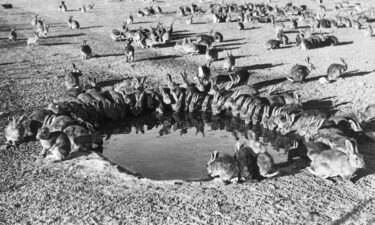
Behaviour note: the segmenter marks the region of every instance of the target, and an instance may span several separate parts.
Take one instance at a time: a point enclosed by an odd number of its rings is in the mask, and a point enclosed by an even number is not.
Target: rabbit
[[[348,66],[344,59],[340,58],[340,59],[343,64],[339,64],[335,63],[330,65],[327,69],[327,77],[328,81],[336,80],[343,74],[347,71],[348,67]]]
[[[238,19],[237,25],[237,29],[241,31],[245,30],[244,29],[244,24],[239,20]]]
[[[87,44],[87,40],[83,40],[83,42],[80,49],[81,55],[83,59],[88,59],[92,57],[92,51],[91,47]]]
[[[41,16],[36,22],[36,26],[39,27],[43,27],[44,23],[44,20]]]
[[[85,12],[86,14],[86,4],[84,4],[80,9],[79,7],[79,11],[82,11],[80,12],[84,14]]]
[[[286,77],[289,81],[294,82],[304,83],[305,82],[305,78],[309,75],[311,71],[316,69],[314,65],[311,63],[310,62],[310,58],[308,57],[306,57],[305,62],[310,65],[310,68],[304,65],[301,65],[297,64],[292,67],[290,71],[290,77]]]
[[[282,44],[281,40],[280,40],[271,39],[267,41],[264,46],[267,50],[275,49],[280,48],[281,42]]]
[[[296,118],[296,114],[283,114],[275,119],[275,121],[278,125],[277,131],[278,131],[283,135],[285,135],[293,131],[296,131],[299,135],[304,136],[308,130],[314,127],[319,130],[320,126],[322,126],[325,121],[327,117],[326,114],[321,112],[317,110],[307,110],[305,111],[301,111],[303,112],[298,115],[298,118]],[[311,130],[309,135],[313,135],[314,133],[310,133],[312,132]],[[314,132],[317,132],[317,130],[314,130]]]
[[[273,177],[279,174],[279,171],[272,172],[274,171],[274,161],[272,157],[267,151],[267,147],[262,143],[258,141],[256,141],[256,136],[254,132],[250,131],[249,132],[248,134],[249,138],[249,146],[254,153],[256,154],[256,165],[258,166],[259,170],[259,174],[263,177],[268,178]]]
[[[214,32],[212,29],[210,33],[211,34],[214,40],[214,42],[220,43],[224,41],[223,36],[220,32]]]
[[[263,128],[268,129],[268,122],[271,115],[270,114],[271,106],[269,105],[265,105],[263,109],[262,119],[261,120],[260,124],[261,124]]]
[[[48,116],[53,114],[53,112],[49,110],[43,109],[41,110],[37,110],[33,111],[29,117],[30,121],[29,125],[29,129],[35,138],[36,134],[37,136],[38,129],[42,127],[45,119]]]
[[[247,97],[248,96],[241,95],[243,96],[238,97],[234,100],[230,103],[232,103],[230,108],[231,108],[233,118],[234,117],[236,117],[240,115],[240,110],[245,101],[246,101]]]
[[[9,41],[15,42],[17,39],[16,27],[11,27],[11,30],[9,35],[8,38]]]
[[[192,43],[190,39],[184,38],[182,42],[182,49],[184,53],[189,54],[197,54],[199,53],[199,49],[197,45],[193,43]]]
[[[113,102],[112,102],[108,99],[104,97],[101,93],[97,91],[93,88],[86,90],[86,93],[90,95],[97,103],[99,107],[100,111],[100,112],[104,113],[105,116],[111,119],[112,119],[116,120],[118,116],[118,113],[115,106]]]
[[[206,56],[206,60],[208,67],[210,67],[212,62],[217,61],[218,59],[218,51],[217,49],[213,47],[208,47],[207,45]]]
[[[371,25],[367,23],[366,23],[367,25],[367,29],[366,27],[363,31],[364,35],[364,37],[371,38],[373,35],[373,29]]]
[[[226,57],[224,60],[223,67],[223,69],[229,72],[233,71],[235,67],[235,58],[232,54],[231,52],[225,51]]]
[[[126,24],[130,25],[134,23],[134,19],[132,15],[133,14],[130,14],[126,21]]]
[[[70,89],[79,87],[80,83],[78,78],[82,76],[82,74],[81,70],[77,69],[76,65],[73,62],[72,64],[72,71],[66,74],[64,82],[65,84],[66,89]]]
[[[222,182],[226,184],[238,179],[239,172],[239,168],[237,160],[232,156],[225,154],[219,157],[219,153],[218,151],[214,151],[211,155],[211,157],[207,164],[207,170],[208,174],[212,177],[214,177],[218,176]]]
[[[301,99],[299,95],[297,93],[293,92],[294,93],[285,93],[278,95],[271,95],[267,98],[269,101],[271,106],[281,106],[289,104],[301,104]]]
[[[360,30],[362,26],[360,22],[356,20],[352,20],[352,25],[354,29],[359,30]]]
[[[125,54],[126,62],[130,61],[134,62],[134,52],[135,52],[134,48],[131,44],[133,40],[133,39],[129,38],[131,39],[128,39],[125,43]]]
[[[37,31],[36,31],[39,37],[47,37],[49,30],[49,25],[47,25],[43,23],[43,25],[41,26],[38,25],[37,27]]]
[[[249,146],[243,146],[245,145],[237,141],[235,147],[235,155],[234,157],[237,161],[239,169],[239,173],[238,175],[239,179],[243,181],[250,180],[257,174],[255,174],[256,166],[255,168],[256,160],[256,155]]]
[[[275,106],[268,121],[268,129],[270,130],[274,130],[286,120],[285,114],[298,114],[302,112],[302,105],[300,104],[285,104],[287,105],[279,106]]]
[[[27,46],[33,46],[38,45],[39,37],[37,32],[35,32],[34,35],[34,37],[31,37],[27,38]]]
[[[337,176],[341,176],[345,180],[350,180],[358,169],[364,168],[365,165],[364,160],[362,155],[357,152],[357,147],[355,141],[346,140],[345,142],[348,152],[348,154],[342,152],[337,150],[333,149],[318,151],[309,151],[308,156],[311,160],[311,166],[306,169],[312,174],[320,177],[324,179]]]
[[[277,37],[281,44],[282,43],[284,45],[290,44],[289,43],[289,39],[282,31],[278,33],[277,36]]]
[[[5,134],[6,142],[12,145],[16,146],[21,142],[24,137],[25,131],[25,127],[23,124],[23,123],[27,117],[24,115],[16,119],[16,117],[12,117],[12,119],[8,118],[9,122],[5,129]]]
[[[365,109],[364,112],[358,112],[358,110],[354,110],[355,114],[357,117],[359,122],[363,123],[367,123],[371,122],[375,120],[375,104],[370,104],[372,105],[368,105]]]
[[[175,103],[170,105],[172,105],[172,110],[175,112],[179,112],[183,109],[182,108],[184,101],[184,94],[181,92],[178,97],[176,93],[175,92],[175,91],[171,91],[171,94],[175,101]]]
[[[67,10],[67,8],[64,1],[61,1],[59,6],[58,9],[60,12],[66,12]]]
[[[32,26],[36,26],[37,24],[38,18],[38,14],[35,14],[32,19],[30,23],[31,23]]]
[[[66,126],[77,123],[69,116],[67,115],[57,115],[53,114],[45,117],[42,128],[44,127],[48,128],[50,132],[61,131],[63,131]]]
[[[111,33],[110,35],[112,40],[117,41],[121,41],[125,39],[125,37],[123,33],[116,29],[112,29]]]
[[[260,121],[260,117],[262,112],[262,109],[267,105],[265,104],[258,104],[257,106],[256,104],[252,117],[252,123],[253,125],[257,125]]]
[[[87,129],[80,125],[68,125],[63,131],[69,138],[71,145],[71,149],[73,152],[76,151],[88,151],[91,149],[92,145],[92,137],[90,133]]]
[[[329,127],[327,128],[323,128],[319,130],[318,131],[314,136],[313,139],[314,142],[321,142],[327,145],[332,149],[338,150],[343,152],[347,154],[350,154],[347,150],[346,144],[345,142],[350,138],[345,135],[343,131],[337,128],[333,127]]]
[[[71,144],[68,135],[61,131],[59,131],[51,132],[47,127],[43,127],[39,129],[36,137],[38,141],[39,139],[42,146],[42,150],[39,155],[42,157],[46,156],[48,150],[53,154],[48,158],[53,160],[54,161],[61,161],[67,158],[69,155],[71,151]]]
[[[193,15],[191,15],[190,14],[189,19],[188,19],[184,22],[188,25],[194,24],[193,23]]]
[[[71,29],[78,29],[80,28],[80,24],[77,22],[79,21],[73,20],[73,16],[70,16],[68,20],[68,24]]]

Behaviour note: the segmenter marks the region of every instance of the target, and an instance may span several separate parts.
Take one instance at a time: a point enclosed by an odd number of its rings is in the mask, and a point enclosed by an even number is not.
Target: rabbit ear
[[[349,154],[353,155],[355,152],[355,147],[354,147],[352,142],[350,140],[346,140],[345,142],[346,148],[349,153]]]
[[[138,100],[143,100],[144,98],[144,93],[146,92],[142,92],[139,97]]]
[[[180,93],[180,96],[178,98],[179,101],[183,101],[183,97],[184,97],[182,93]]]
[[[318,129],[322,126],[325,121],[325,119],[323,119],[319,120],[316,124],[316,128]]]
[[[256,140],[256,135],[252,130],[248,130],[248,135],[251,140]]]
[[[20,124],[21,123],[27,118],[25,114],[23,115],[18,119],[17,124]]]
[[[286,118],[289,118],[290,119],[289,122],[292,123],[295,121],[295,114],[292,114]]]
[[[267,104],[264,108],[264,110],[263,114],[267,115],[268,117],[269,115],[270,108]]]
[[[275,106],[272,111],[271,115],[276,115],[276,114],[278,111],[279,107]]]
[[[238,140],[235,145],[235,153],[237,153],[244,145],[245,144],[241,144]]]
[[[293,93],[294,99],[297,104],[301,102],[301,98],[300,100],[301,97],[295,92]]]

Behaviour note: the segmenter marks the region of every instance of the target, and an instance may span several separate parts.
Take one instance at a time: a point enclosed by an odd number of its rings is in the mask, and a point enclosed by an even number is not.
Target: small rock
[[[330,82],[326,79],[328,78],[322,77],[317,81],[322,84],[328,83]]]

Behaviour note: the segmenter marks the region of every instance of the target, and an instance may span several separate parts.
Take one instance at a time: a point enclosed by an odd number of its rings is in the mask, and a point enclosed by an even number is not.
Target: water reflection
[[[257,139],[268,144],[270,154],[274,157],[275,163],[285,163],[288,159],[288,155],[285,149],[289,149],[297,139],[297,137],[279,135],[275,132],[264,129],[260,126],[256,126],[246,125],[242,120],[228,115],[218,116],[212,116],[211,114],[201,113],[192,114],[190,113],[168,114],[170,115],[151,114],[146,116],[113,122],[104,122],[101,126],[106,134],[107,138],[104,147],[104,154],[113,161],[134,171],[141,173],[143,176],[154,179],[200,179],[207,176],[206,171],[206,163],[208,160],[211,152],[217,150],[223,153],[234,154],[234,145],[237,140],[245,143],[248,138],[248,131],[251,130],[257,134]]]

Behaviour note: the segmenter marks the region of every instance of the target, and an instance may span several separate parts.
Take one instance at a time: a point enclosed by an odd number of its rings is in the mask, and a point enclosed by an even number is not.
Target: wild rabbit
[[[31,37],[27,38],[27,46],[33,46],[38,45],[39,37],[37,32],[35,32],[33,37]]]
[[[336,80],[343,74],[347,71],[348,67],[347,63],[345,61],[343,58],[340,58],[340,59],[343,64],[341,64],[335,63],[330,65],[327,70],[327,78],[329,81]]]
[[[50,132],[59,131],[63,131],[63,129],[69,125],[77,123],[69,116],[67,115],[57,115],[54,114],[46,116],[43,122],[43,128],[48,128]]]
[[[279,174],[279,170],[274,172],[274,161],[272,157],[267,151],[267,150],[266,146],[262,143],[256,140],[256,136],[254,132],[251,131],[250,130],[248,134],[249,138],[249,146],[256,155],[256,163],[259,169],[259,174],[263,177],[264,177],[268,178],[273,177]]]
[[[337,176],[341,176],[345,180],[350,180],[354,174],[358,169],[364,168],[365,164],[362,155],[357,152],[356,142],[348,140],[346,140],[346,146],[349,154],[344,153],[340,151],[333,149],[318,151],[309,151],[308,156],[311,160],[311,166],[307,168],[310,173],[320,177],[324,179]]]
[[[125,43],[125,54],[126,62],[130,61],[133,62],[134,62],[134,55],[135,51],[133,46],[131,44],[133,40],[133,39],[129,38],[131,39],[128,39]]]
[[[40,142],[43,148],[39,155],[42,157],[46,156],[48,149],[51,153],[51,155],[47,157],[49,158],[47,159],[52,159],[54,161],[61,161],[67,158],[69,155],[71,151],[71,146],[69,138],[64,132],[60,131],[50,132],[50,131],[47,127],[43,127],[39,129],[36,138],[41,141]]]
[[[208,174],[212,177],[214,177],[218,176],[222,182],[226,184],[230,183],[235,180],[238,180],[239,169],[237,160],[232,156],[225,154],[219,157],[219,153],[220,152],[216,151],[211,154],[211,157],[207,164],[207,170]]]
[[[235,156],[234,156],[238,163],[239,171],[238,178],[243,181],[251,180],[257,176],[256,171],[256,155],[252,150],[250,147],[244,145],[237,141],[235,147]]]
[[[83,75],[82,74],[81,70],[77,69],[76,65],[73,62],[72,64],[72,71],[67,73],[65,77],[65,83],[66,89],[70,89],[75,87],[79,87],[80,83],[79,81],[79,77]]]
[[[77,22],[79,21],[73,20],[73,16],[70,16],[68,20],[68,25],[70,28],[71,29],[78,29],[80,28],[80,24]]]
[[[35,14],[32,19],[30,23],[31,23],[32,26],[36,26],[37,24],[38,18],[38,14]]]
[[[81,46],[80,45],[80,50],[82,58],[84,59],[88,59],[92,57],[92,52],[91,47],[87,44],[87,40],[83,40],[83,42]]]
[[[71,150],[74,151],[87,151],[91,150],[92,144],[92,137],[89,131],[81,125],[68,125],[63,131],[69,138],[71,145]]]
[[[58,6],[58,11],[62,12],[66,12],[67,10],[67,6],[66,6],[64,1],[61,1],[59,7]]]
[[[12,117],[12,119],[8,118],[9,122],[5,129],[5,134],[6,142],[12,145],[16,146],[21,142],[24,137],[25,129],[24,125],[22,124],[27,117],[24,115],[16,119],[16,117]]]
[[[231,52],[225,51],[226,57],[224,60],[223,65],[223,69],[229,72],[234,70],[235,66],[235,58],[232,54]]]
[[[14,42],[18,39],[17,38],[16,27],[13,27],[12,25],[11,30],[9,36],[8,35],[8,40]]]
[[[310,65],[310,68],[304,65],[297,64],[292,67],[290,71],[290,76],[285,77],[290,81],[293,82],[305,83],[305,78],[309,75],[311,71],[316,69],[314,65],[310,62],[310,58],[308,57],[306,57],[305,62]]]

